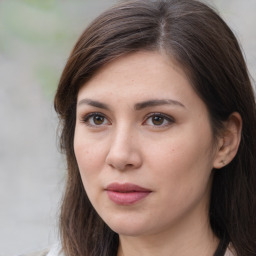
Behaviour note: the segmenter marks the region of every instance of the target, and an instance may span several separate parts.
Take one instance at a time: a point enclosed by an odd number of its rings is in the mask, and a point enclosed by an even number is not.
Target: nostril
[[[132,164],[127,164],[120,162],[119,163],[115,162],[116,163],[110,163],[108,164],[111,168],[122,171],[124,170],[133,168],[134,165]]]
[[[118,158],[110,158],[110,157],[106,159],[106,162],[111,168],[122,171],[131,169],[135,169],[135,168],[139,167],[140,164],[138,163],[136,165],[136,161],[137,162],[141,162],[137,160],[138,161],[133,160],[135,159],[122,158],[124,159]]]
[[[136,145],[136,147],[131,143],[127,143],[127,139],[120,139],[120,137],[118,141],[117,139],[111,146],[108,153],[107,153],[105,161],[108,166],[111,166],[111,168],[116,169],[122,171],[122,170],[139,168],[139,165],[140,167],[142,161],[140,151]]]

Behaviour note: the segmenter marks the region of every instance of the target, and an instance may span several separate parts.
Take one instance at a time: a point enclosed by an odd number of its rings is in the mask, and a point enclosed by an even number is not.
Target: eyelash
[[[142,124],[158,128],[165,127],[170,125],[174,123],[176,121],[171,116],[163,114],[164,113],[149,113],[145,118]],[[82,122],[91,127],[99,128],[103,126],[111,124],[111,123],[107,117],[102,113],[98,112],[93,112],[86,115],[82,118]],[[92,118],[96,118],[97,116],[104,119],[103,123],[104,122],[106,121],[109,123],[105,124],[105,123],[100,124],[90,123],[90,119]],[[154,118],[155,117],[160,118],[165,123],[163,124],[158,124],[160,125],[153,124],[152,118]],[[151,124],[147,124],[147,123],[151,118]],[[94,120],[91,121],[94,122]]]
[[[90,119],[93,118],[97,117],[97,116],[106,119],[104,120],[108,120],[105,115],[99,112],[93,112],[91,113],[90,113],[86,115],[82,118],[82,123],[84,123],[89,126],[94,127],[100,127],[104,125],[106,124],[92,124],[90,123]]]
[[[165,127],[170,125],[174,123],[175,122],[174,118],[171,117],[171,116],[161,113],[151,113],[147,115],[145,121],[142,123],[145,125],[147,125],[146,122],[151,119],[151,123],[152,122],[152,118],[156,117],[160,118],[159,117],[163,120],[164,123],[165,121],[165,124],[153,125],[155,124],[149,124],[149,126],[152,126],[158,128]]]

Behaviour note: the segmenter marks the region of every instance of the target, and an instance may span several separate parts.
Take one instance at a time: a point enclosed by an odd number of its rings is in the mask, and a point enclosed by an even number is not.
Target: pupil
[[[163,122],[163,118],[158,116],[154,116],[153,119],[153,123],[156,125],[161,125]]]
[[[94,123],[98,125],[102,124],[104,121],[104,117],[100,116],[94,116]]]

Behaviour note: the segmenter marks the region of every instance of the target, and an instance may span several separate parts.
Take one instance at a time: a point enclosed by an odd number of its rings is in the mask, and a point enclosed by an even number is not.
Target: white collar
[[[229,245],[226,251],[224,256],[236,256],[235,252],[234,254],[234,249],[230,246],[232,245]]]
[[[58,242],[58,244],[56,244],[53,246],[52,246],[50,250],[46,256],[64,256],[64,255],[61,251],[61,246]]]
[[[46,256],[64,256],[64,255],[61,251],[61,246],[58,242],[58,244],[56,244],[53,246],[52,247]],[[229,245],[226,251],[224,256],[236,256],[236,254],[234,254],[231,250]]]

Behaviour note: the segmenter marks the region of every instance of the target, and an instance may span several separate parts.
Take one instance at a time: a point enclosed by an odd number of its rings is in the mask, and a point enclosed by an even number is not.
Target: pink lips
[[[121,205],[129,205],[133,204],[149,195],[152,191],[148,189],[132,184],[128,183],[121,184],[117,183],[113,183],[109,185],[108,185],[106,189],[106,191],[110,200],[111,200],[115,203]]]

